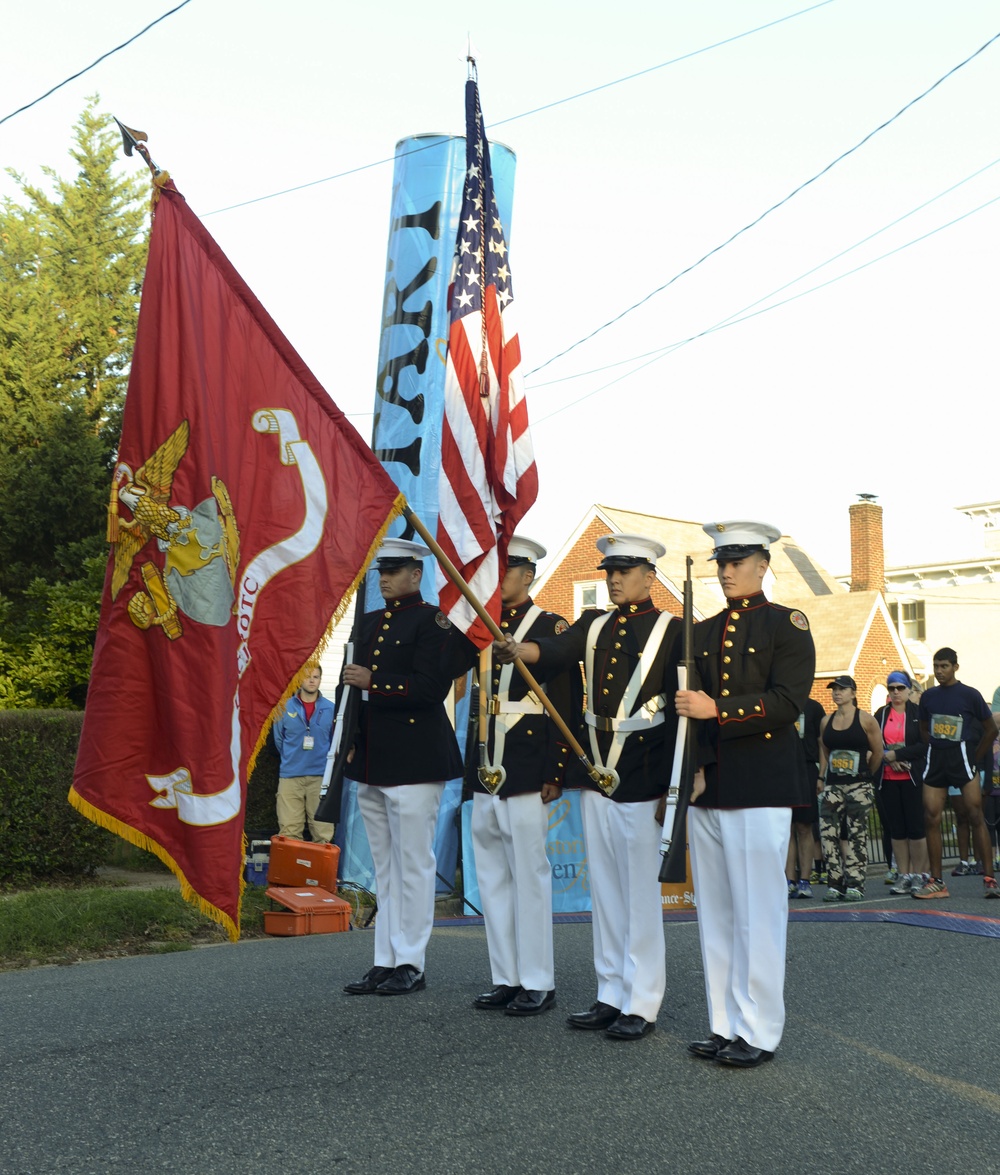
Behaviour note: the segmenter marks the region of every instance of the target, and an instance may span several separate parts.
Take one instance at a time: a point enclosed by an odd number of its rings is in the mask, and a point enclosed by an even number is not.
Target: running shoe
[[[791,899],[797,897],[798,891],[797,883],[792,880],[787,880],[787,897]]]
[[[797,897],[804,899],[812,899],[814,895],[809,882],[803,879],[804,880],[799,880],[797,888]]]
[[[984,898],[1000,898],[1000,889],[994,877],[986,876],[983,883],[984,887]]]
[[[899,875],[898,871],[895,867],[891,867],[887,871],[884,878],[884,884],[889,885],[894,885],[899,879]]]
[[[846,902],[861,902],[864,898],[864,894],[862,890],[856,887],[847,887],[843,893],[842,900]]]
[[[912,891],[912,896],[917,899],[929,899],[946,898],[950,897],[949,891],[942,880],[931,878],[923,885],[919,889]]]
[[[907,894],[911,893],[913,888],[915,875],[909,874],[904,874],[899,879],[897,883],[890,890],[890,894]]]
[[[826,902],[837,902],[842,900],[843,896],[839,888],[832,886],[827,889],[827,890],[823,900]]]
[[[960,860],[957,866],[951,872],[951,877],[958,877],[970,875],[974,872],[974,868],[973,863],[964,860]]]

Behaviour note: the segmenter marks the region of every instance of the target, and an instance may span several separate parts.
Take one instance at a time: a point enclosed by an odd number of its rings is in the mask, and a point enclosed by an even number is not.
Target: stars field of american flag
[[[494,619],[500,615],[500,580],[506,565],[507,544],[519,521],[536,500],[538,483],[520,372],[520,350],[512,312],[513,297],[506,242],[494,194],[488,143],[485,136],[476,80],[466,81],[466,168],[461,216],[449,290],[449,332],[439,494],[438,541]],[[439,576],[440,605],[445,614],[481,648],[493,639],[453,583]]]

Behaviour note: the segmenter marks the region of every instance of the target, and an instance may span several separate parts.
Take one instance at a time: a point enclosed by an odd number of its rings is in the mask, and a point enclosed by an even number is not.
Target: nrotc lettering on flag
[[[508,540],[537,495],[537,478],[519,372],[520,346],[512,322],[512,293],[505,238],[494,195],[489,148],[484,132],[477,85],[471,77],[466,84],[466,170],[462,209],[449,294],[450,319],[439,497],[438,541],[494,619],[500,618],[500,582],[505,566]],[[493,638],[454,585],[439,573],[440,607],[482,649]]]
[[[247,778],[276,708],[287,697],[334,619],[343,613],[383,534],[404,503],[394,484],[169,181],[161,172],[121,441],[111,489],[108,537],[112,544],[81,740],[70,801],[86,817],[159,856],[179,877],[184,896],[238,937]]]

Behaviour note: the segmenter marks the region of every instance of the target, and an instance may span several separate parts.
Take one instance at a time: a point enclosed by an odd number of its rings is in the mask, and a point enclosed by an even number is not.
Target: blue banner
[[[446,352],[449,327],[447,293],[458,230],[466,163],[464,136],[418,135],[401,140],[396,147],[372,439],[374,452],[431,534],[436,533]],[[374,871],[353,782],[345,779],[342,812],[335,842],[341,846],[340,877],[370,889],[374,888]],[[447,782],[439,814],[435,844],[441,892],[453,887],[458,857],[462,781]],[[502,144],[490,143],[496,199],[506,238],[509,242],[516,156]],[[421,593],[430,603],[437,600],[435,561],[426,559]],[[365,586],[365,610],[382,606],[376,572],[371,572]],[[468,713],[468,692],[456,705],[456,732],[463,747]],[[390,533],[413,539],[412,529],[400,518]]]

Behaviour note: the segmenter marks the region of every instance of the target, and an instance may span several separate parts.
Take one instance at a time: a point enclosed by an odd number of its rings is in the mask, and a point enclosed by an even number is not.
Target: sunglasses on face
[[[893,685],[888,687],[888,692],[906,692],[909,687],[902,685]]]

